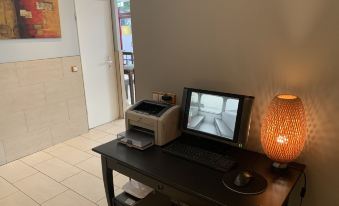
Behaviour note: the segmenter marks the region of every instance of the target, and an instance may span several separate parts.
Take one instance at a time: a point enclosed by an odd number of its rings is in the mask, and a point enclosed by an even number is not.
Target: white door
[[[81,57],[83,70],[85,93],[87,106],[89,127],[92,128],[117,119],[119,115],[119,110],[116,68],[114,62],[114,52],[111,9],[110,0],[75,0],[76,13],[77,17],[78,31]]]

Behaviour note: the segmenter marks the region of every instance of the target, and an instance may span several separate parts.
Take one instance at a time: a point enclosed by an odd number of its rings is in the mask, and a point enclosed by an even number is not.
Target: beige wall
[[[138,0],[132,2],[133,31],[135,52],[136,92],[137,99],[150,98],[152,90],[174,92],[181,96],[183,87],[186,86],[251,95],[256,97],[248,148],[252,150],[262,151],[259,138],[260,123],[265,109],[275,94],[282,92],[290,92],[300,96],[303,100],[307,110],[308,128],[308,139],[303,153],[298,161],[307,164],[307,174],[309,179],[307,196],[304,206],[339,205],[339,175],[339,126],[338,122],[339,112],[339,20],[339,1],[331,0],[219,0]]]
[[[0,165],[6,163],[35,152],[86,132],[88,128],[81,64],[80,56],[69,57],[10,63],[0,64]],[[75,73],[71,72],[71,66],[77,66],[80,70]]]

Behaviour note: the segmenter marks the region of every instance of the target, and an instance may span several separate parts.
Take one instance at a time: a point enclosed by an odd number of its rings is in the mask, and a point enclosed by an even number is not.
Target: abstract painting
[[[0,0],[0,39],[8,39],[31,38],[60,38],[61,36],[60,21],[58,4],[58,0]]]

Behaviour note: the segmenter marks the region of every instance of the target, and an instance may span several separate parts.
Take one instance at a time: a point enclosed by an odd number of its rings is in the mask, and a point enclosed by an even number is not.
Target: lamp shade
[[[297,158],[300,154],[304,146],[306,135],[306,122],[305,113],[302,101],[299,97],[292,95],[277,95],[272,101],[269,106],[267,111],[264,116],[261,129],[261,141],[264,151],[268,157],[278,163],[285,164]]]

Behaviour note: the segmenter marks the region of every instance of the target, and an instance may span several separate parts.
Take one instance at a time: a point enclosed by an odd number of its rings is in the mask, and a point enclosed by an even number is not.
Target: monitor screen
[[[214,135],[231,140],[233,141],[237,114],[239,106],[239,99],[231,97],[216,95],[209,94],[198,92],[192,92],[189,107],[187,126],[187,128],[198,131]]]
[[[195,135],[225,142],[231,142],[242,145],[246,143],[247,138],[246,133],[249,127],[249,117],[250,115],[253,97],[250,97],[241,95],[218,92],[195,89],[185,88],[183,100],[183,128],[184,132],[188,132]],[[250,104],[247,104],[248,101],[245,99],[250,99]],[[238,138],[241,136],[246,136],[246,137]]]

